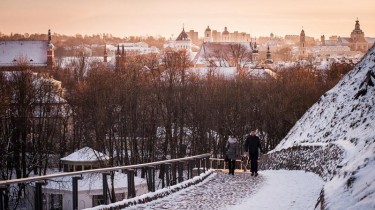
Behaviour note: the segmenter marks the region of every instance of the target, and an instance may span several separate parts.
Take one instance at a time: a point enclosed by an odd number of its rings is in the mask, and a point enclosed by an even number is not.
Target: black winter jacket
[[[244,146],[244,148],[246,152],[249,152],[249,154],[258,154],[258,147],[263,154],[263,150],[261,146],[259,137],[257,136],[253,136],[249,135],[246,139]]]

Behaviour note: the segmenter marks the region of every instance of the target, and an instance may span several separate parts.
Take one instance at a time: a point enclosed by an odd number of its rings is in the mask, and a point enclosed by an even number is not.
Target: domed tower
[[[212,42],[213,41],[212,34],[211,30],[209,26],[208,25],[205,31],[204,40],[204,42]]]
[[[229,33],[227,29],[227,27],[225,27],[223,32],[222,33],[222,41],[225,42],[229,42],[230,41],[229,37]]]
[[[252,49],[252,61],[254,62],[258,61],[259,53],[259,49],[258,51],[256,40],[255,40],[254,44],[250,43],[250,45]]]
[[[351,37],[354,42],[361,41],[365,40],[364,39],[364,35],[365,36],[363,31],[360,28],[360,26],[358,18],[357,18],[355,26],[355,28],[351,33]]]
[[[51,35],[51,31],[49,28],[48,33],[48,40],[47,57],[47,69],[51,71],[53,70],[54,66],[54,45],[52,44]]]

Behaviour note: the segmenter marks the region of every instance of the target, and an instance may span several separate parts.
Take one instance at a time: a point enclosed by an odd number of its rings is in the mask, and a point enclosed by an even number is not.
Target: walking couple
[[[251,169],[251,176],[258,176],[258,166],[259,148],[262,153],[263,153],[262,146],[261,148],[260,140],[258,136],[256,136],[256,132],[255,130],[251,130],[250,134],[248,136],[245,141],[244,145],[244,151],[245,149],[244,155],[250,159]],[[234,175],[235,165],[236,160],[239,159],[240,154],[240,150],[238,141],[235,135],[233,134],[232,133],[228,139],[226,146],[227,149],[226,158],[228,162],[229,174]]]

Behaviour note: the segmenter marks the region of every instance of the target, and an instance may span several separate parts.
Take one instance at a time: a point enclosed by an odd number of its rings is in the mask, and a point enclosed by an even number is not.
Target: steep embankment
[[[323,162],[331,166],[327,168],[332,170],[328,180],[324,188],[325,207],[328,209],[375,209],[375,85],[375,46],[373,46],[360,62],[332,89],[323,95],[316,104],[312,106],[296,124],[282,142],[271,153],[280,155],[282,151],[292,151],[298,148],[306,148],[319,147],[328,151],[321,154],[331,154],[330,148],[338,148],[333,151],[341,150],[341,154],[334,158],[323,158]],[[322,162],[322,157],[317,157],[316,159]],[[311,160],[309,165],[317,165]],[[338,165],[332,166],[332,162]],[[285,158],[285,154],[280,156]]]

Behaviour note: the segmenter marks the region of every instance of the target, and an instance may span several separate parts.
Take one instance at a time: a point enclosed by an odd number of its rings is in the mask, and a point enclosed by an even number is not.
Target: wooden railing
[[[224,161],[224,159],[218,158],[210,158],[210,168],[216,170],[227,170],[227,162]],[[236,160],[236,165],[235,169],[244,170],[244,166],[245,167],[242,161],[240,160]]]
[[[144,170],[145,178],[147,182],[148,189],[151,193],[155,191],[155,171],[159,171],[159,178],[162,179],[162,188],[167,187],[173,184],[179,183],[184,180],[184,170],[187,175],[187,180],[211,168],[212,162],[210,159],[211,154],[208,153],[200,155],[183,158],[160,161],[135,165],[121,166],[96,169],[72,172],[58,173],[40,176],[0,181],[0,210],[6,210],[8,205],[4,202],[4,198],[8,196],[9,187],[15,184],[35,182],[35,193],[34,206],[36,210],[42,209],[43,201],[42,190],[43,190],[42,186],[48,184],[48,180],[55,178],[62,177],[71,176],[73,189],[72,208],[74,210],[78,209],[78,181],[82,179],[83,174],[101,173],[103,177],[103,192],[104,204],[108,204],[108,188],[107,177],[110,172],[119,171],[123,172],[127,174],[128,190],[127,197],[132,198],[136,196],[134,177],[136,176],[137,169]],[[197,170],[194,174],[193,169]]]

